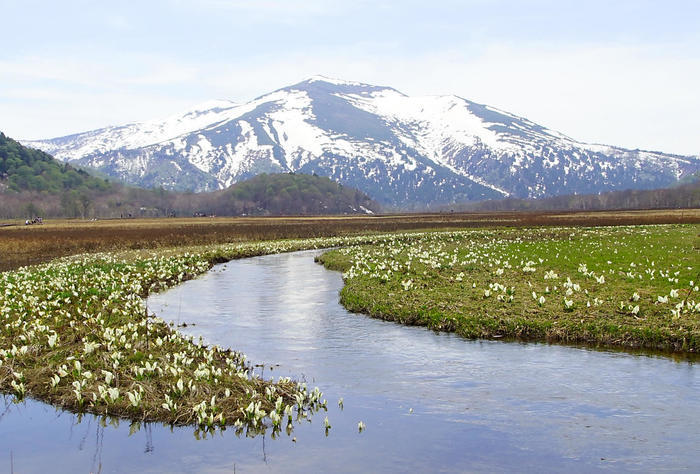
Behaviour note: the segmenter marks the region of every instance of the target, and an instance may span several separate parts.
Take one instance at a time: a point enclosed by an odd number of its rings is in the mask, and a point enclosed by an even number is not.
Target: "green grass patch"
[[[484,229],[445,233],[427,233],[410,239],[404,236],[370,245],[343,248],[328,252],[318,258],[327,268],[344,271],[345,286],[341,293],[341,303],[350,310],[405,324],[426,326],[432,329],[455,332],[467,338],[513,338],[689,352],[700,352],[700,242],[697,224],[584,228]]]

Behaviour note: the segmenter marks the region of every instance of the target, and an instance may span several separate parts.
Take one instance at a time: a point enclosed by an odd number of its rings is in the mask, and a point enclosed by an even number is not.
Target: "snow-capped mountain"
[[[518,116],[454,96],[408,97],[395,89],[317,76],[242,104],[225,101],[212,102],[166,119],[105,128],[68,136],[24,143],[50,153],[59,159],[94,168],[137,185],[199,191],[218,189],[263,172],[314,172],[359,189],[383,203],[400,206],[435,204],[506,197],[540,197],[574,193],[592,193],[619,189],[664,187],[700,170],[700,158],[582,143]]]

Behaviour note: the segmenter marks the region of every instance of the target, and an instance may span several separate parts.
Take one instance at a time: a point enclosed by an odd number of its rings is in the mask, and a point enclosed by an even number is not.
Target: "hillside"
[[[269,93],[243,104],[226,101],[211,102],[166,119],[110,127],[58,138],[28,142],[66,161],[88,166],[140,186],[200,192],[221,189],[262,173],[314,173],[363,191],[382,204],[399,209],[423,208],[459,202],[506,198],[527,199],[631,189],[651,189],[667,187],[700,170],[700,158],[584,143],[502,110],[454,96],[410,97],[392,88],[326,78],[318,76]]]
[[[380,207],[365,194],[355,189],[341,185],[325,177],[301,174],[267,174],[263,173],[245,181],[233,185],[225,191],[212,193],[213,202],[205,207],[218,215],[308,215],[331,214],[376,213]],[[203,206],[207,199],[203,199]]]
[[[226,190],[198,194],[170,191],[161,188],[143,189],[109,182],[91,175],[66,163],[60,163],[47,153],[26,147],[0,133],[0,218],[65,217],[90,217],[189,216],[196,214],[233,216],[238,215],[297,215],[371,213],[379,211],[379,206],[365,194],[352,188],[340,185],[325,177],[297,174],[260,175],[232,186]]]
[[[61,163],[48,154],[39,150],[26,147],[0,132],[0,190],[4,189],[16,192],[28,191],[56,194],[68,191],[84,192],[97,191],[107,191],[111,187],[108,181],[93,177],[83,170],[77,169],[66,163]]]

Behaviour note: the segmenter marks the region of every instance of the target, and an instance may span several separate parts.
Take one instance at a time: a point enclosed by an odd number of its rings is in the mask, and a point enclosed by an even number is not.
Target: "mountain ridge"
[[[519,198],[547,197],[562,194],[665,187],[700,169],[700,158],[580,142],[517,115],[452,95],[410,97],[392,88],[316,76],[260,96],[242,105],[221,99],[163,119],[116,126],[50,139],[24,142],[53,154],[60,159],[92,167],[136,185],[198,191],[220,189],[261,173],[293,172],[316,173],[357,188],[386,205],[406,207],[510,197]]]

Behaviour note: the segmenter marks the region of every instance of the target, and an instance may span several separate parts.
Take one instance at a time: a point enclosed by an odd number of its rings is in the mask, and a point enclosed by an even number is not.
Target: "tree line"
[[[448,208],[457,211],[543,211],[566,210],[597,210],[695,208],[700,207],[700,181],[696,181],[670,188],[647,190],[630,190],[616,191],[598,194],[564,195],[541,199],[516,199],[512,198],[454,205]]]

